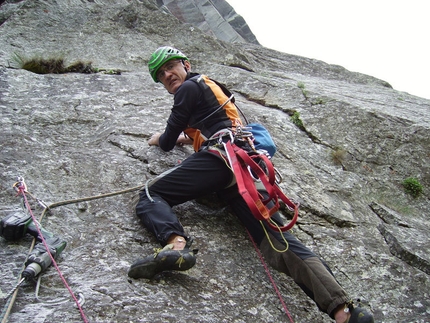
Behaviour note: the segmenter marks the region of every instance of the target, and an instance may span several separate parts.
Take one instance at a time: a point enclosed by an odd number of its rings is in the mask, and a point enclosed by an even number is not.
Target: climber
[[[316,303],[319,309],[325,312],[337,322],[373,322],[373,316],[363,308],[355,306],[341,286],[337,282],[327,264],[306,247],[289,232],[280,233],[261,223],[253,215],[238,191],[234,176],[223,156],[222,149],[212,143],[231,140],[231,136],[226,134],[243,124],[233,101],[226,96],[218,85],[206,76],[191,72],[190,60],[181,51],[168,46],[157,48],[152,55],[148,64],[150,75],[155,82],[161,82],[169,93],[174,95],[172,108],[164,133],[154,133],[147,144],[159,146],[163,151],[170,151],[177,144],[192,144],[196,152],[175,167],[161,174],[149,182],[139,194],[136,206],[136,214],[148,230],[153,233],[163,248],[155,253],[137,261],[130,267],[128,275],[133,278],[145,278],[150,279],[165,270],[187,270],[195,265],[197,251],[190,249],[193,239],[187,235],[177,217],[172,210],[173,206],[216,192],[222,199],[227,201],[235,214],[247,229],[269,263],[276,269],[289,275]],[[279,213],[272,217],[279,220]]]

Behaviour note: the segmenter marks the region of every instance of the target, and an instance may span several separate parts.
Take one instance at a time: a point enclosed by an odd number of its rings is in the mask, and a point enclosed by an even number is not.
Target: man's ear
[[[184,60],[184,63],[183,64],[187,72],[190,72],[191,70],[191,65],[189,61],[188,60]]]

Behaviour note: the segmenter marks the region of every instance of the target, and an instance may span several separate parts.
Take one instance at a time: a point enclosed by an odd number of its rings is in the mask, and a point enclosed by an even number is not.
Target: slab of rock
[[[262,123],[271,131],[278,148],[274,161],[284,179],[281,185],[286,194],[301,204],[299,221],[293,230],[296,236],[328,262],[340,282],[353,298],[359,298],[374,312],[376,322],[425,322],[429,321],[428,216],[430,101],[394,90],[387,82],[315,60],[273,51],[251,43],[229,43],[207,35],[196,26],[185,24],[162,10],[153,1],[6,1],[0,8],[0,106],[1,110],[0,209],[2,216],[21,209],[21,201],[12,188],[18,176],[23,176],[30,192],[48,205],[64,204],[51,209],[41,223],[45,228],[66,239],[68,245],[58,259],[59,267],[74,292],[85,297],[84,311],[90,322],[263,322],[286,321],[287,317],[247,234],[227,208],[212,196],[178,206],[175,210],[199,249],[197,266],[185,273],[166,273],[154,281],[132,280],[127,277],[128,266],[137,258],[151,253],[158,246],[155,240],[139,223],[132,209],[133,188],[141,187],[149,179],[182,161],[191,153],[190,147],[177,147],[169,154],[147,144],[147,139],[155,132],[163,130],[173,100],[159,84],[153,83],[147,72],[146,64],[151,51],[164,44],[176,45],[189,56],[194,70],[207,74],[225,84],[235,93],[238,104],[250,120]],[[19,289],[10,316],[10,322],[77,322],[82,319],[53,267],[41,277],[41,287],[36,299],[34,284],[27,283]],[[68,62],[90,61],[93,67],[122,73],[64,74],[35,74],[18,68],[13,57],[16,52],[27,57],[64,55]],[[326,322],[331,320],[285,275],[272,271],[273,278],[295,322]],[[5,296],[17,282],[31,242],[31,236],[13,243],[0,238],[1,292]],[[423,195],[414,199],[404,192],[401,182],[408,177],[417,177],[424,187]],[[42,210],[40,206],[33,210],[38,217]],[[56,305],[49,304],[64,299],[68,302]],[[115,196],[101,196],[117,192]]]

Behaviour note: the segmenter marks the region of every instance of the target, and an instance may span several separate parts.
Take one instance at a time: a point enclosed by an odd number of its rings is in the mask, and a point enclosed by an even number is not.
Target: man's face
[[[181,60],[171,60],[162,65],[162,66],[158,71],[156,76],[159,81],[164,85],[166,89],[169,93],[174,94],[182,83],[186,80],[187,75],[187,71],[189,71],[191,66],[189,62],[185,60],[183,63]]]

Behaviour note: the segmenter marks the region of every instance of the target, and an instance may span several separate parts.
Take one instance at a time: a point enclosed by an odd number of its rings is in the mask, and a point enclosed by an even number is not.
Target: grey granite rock
[[[136,258],[147,255],[158,246],[154,238],[143,228],[134,215],[131,201],[134,191],[104,198],[99,195],[142,186],[149,179],[181,161],[191,153],[190,147],[178,147],[168,154],[146,144],[152,133],[164,130],[172,99],[160,85],[152,82],[146,68],[148,57],[158,46],[168,44],[178,47],[190,57],[193,69],[223,82],[234,92],[238,103],[250,120],[262,123],[270,129],[278,148],[274,161],[284,179],[282,187],[287,195],[301,203],[299,220],[294,229],[296,236],[328,262],[340,282],[353,298],[359,298],[374,314],[377,322],[426,322],[430,321],[429,280],[429,155],[430,101],[395,90],[385,81],[319,61],[266,49],[249,39],[243,43],[226,42],[199,29],[202,21],[184,23],[172,15],[175,11],[166,0],[167,13],[154,2],[147,0],[53,0],[37,1],[5,1],[0,8],[0,107],[1,111],[0,210],[2,216],[21,208],[21,202],[12,188],[17,176],[23,176],[30,192],[50,206],[70,201],[52,209],[41,222],[45,228],[65,238],[68,244],[58,260],[59,267],[74,292],[85,297],[84,311],[90,322],[282,322],[288,319],[247,234],[227,208],[212,196],[202,201],[191,201],[175,208],[180,220],[194,238],[199,251],[197,265],[186,273],[166,273],[155,281],[132,280],[127,277],[128,267]],[[81,317],[53,267],[43,274],[37,301],[34,284],[27,283],[19,289],[9,322],[81,322]],[[288,277],[272,270],[273,278],[295,322],[326,322],[331,321]],[[67,63],[84,61],[105,71],[101,73],[36,74],[17,68],[15,53],[27,57],[64,57]],[[0,292],[4,296],[16,283],[30,246],[31,236],[12,243],[0,238],[1,279]],[[424,187],[423,195],[411,198],[400,184],[406,177],[417,177]],[[212,9],[204,2],[195,2],[206,7],[195,12],[196,17],[215,10],[229,22],[235,14],[216,1]],[[54,305],[48,302],[64,299],[66,303]],[[42,207],[34,207],[35,216],[40,216]]]

